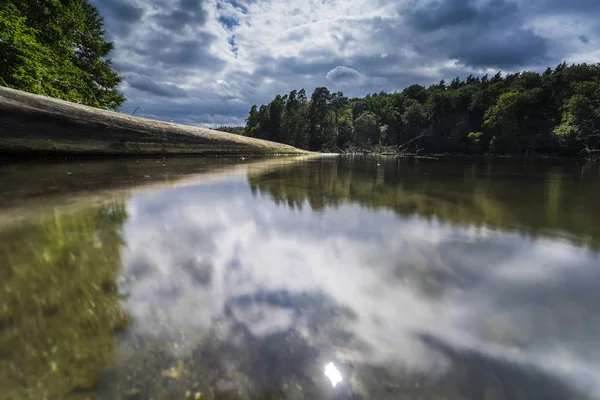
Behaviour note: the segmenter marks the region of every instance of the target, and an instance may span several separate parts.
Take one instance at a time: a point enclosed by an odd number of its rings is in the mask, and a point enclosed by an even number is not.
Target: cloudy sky
[[[401,90],[412,83],[429,84],[457,76],[523,70],[542,70],[562,62],[600,62],[600,0],[246,0],[92,0],[104,17],[108,38],[116,43],[112,57],[114,66],[124,77],[122,88],[128,100],[122,111],[131,112],[139,106],[136,115],[194,125],[206,126],[242,124],[252,104],[268,103],[276,94],[283,94],[295,89],[305,88],[309,96],[316,86],[324,86],[351,96],[361,96],[371,92]]]

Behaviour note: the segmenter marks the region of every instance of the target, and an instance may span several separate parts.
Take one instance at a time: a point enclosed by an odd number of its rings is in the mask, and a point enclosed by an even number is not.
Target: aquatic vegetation
[[[0,233],[0,304],[0,397],[10,399],[60,399],[71,393],[83,395],[94,388],[105,366],[112,360],[116,342],[115,334],[127,325],[128,319],[115,284],[120,266],[120,251],[123,243],[120,230],[127,216],[123,203],[112,203],[97,207],[88,208],[69,214],[40,215],[37,221]]]

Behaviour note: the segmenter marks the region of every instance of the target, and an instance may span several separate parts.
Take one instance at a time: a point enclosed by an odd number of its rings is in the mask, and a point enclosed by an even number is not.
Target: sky
[[[121,111],[141,116],[197,126],[243,125],[252,104],[267,104],[277,95],[304,88],[309,96],[316,87],[323,86],[351,97],[382,91],[393,92],[415,83],[427,85],[458,77],[528,70],[540,71],[560,63],[600,62],[600,0],[241,0],[91,0],[104,17],[107,38],[116,44],[111,56],[114,69],[124,77],[120,88],[128,99]]]

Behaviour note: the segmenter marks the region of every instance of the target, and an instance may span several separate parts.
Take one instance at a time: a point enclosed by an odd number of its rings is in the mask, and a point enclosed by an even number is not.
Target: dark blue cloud
[[[213,35],[205,32],[200,32],[193,38],[182,40],[177,40],[168,36],[158,34],[150,36],[146,40],[139,43],[130,44],[137,55],[148,57],[154,63],[159,62],[168,66],[184,66],[198,68],[206,68],[210,69],[222,67],[224,61],[210,54],[208,48],[215,38]]]
[[[413,9],[407,16],[409,23],[417,29],[425,31],[431,31],[445,27],[466,23],[474,20],[477,16],[477,10],[469,0],[457,0],[453,1],[438,1],[433,3],[429,3]]]
[[[549,55],[550,44],[549,40],[524,27],[527,18],[516,2],[505,0],[487,0],[479,3],[474,0],[435,0],[417,4],[405,11],[404,18],[409,26],[416,30],[413,47],[417,53],[433,58],[449,58],[457,60],[461,65],[476,68],[518,69],[552,62]]]
[[[568,12],[571,13],[583,13],[588,15],[592,13],[600,12],[600,2],[596,0],[567,0],[569,1],[561,0],[539,0],[523,3],[523,7],[527,7],[530,12],[538,14],[545,14],[552,13],[556,14]]]
[[[202,26],[206,23],[208,14],[203,4],[203,0],[179,0],[174,4],[164,8],[167,12],[160,13],[154,16],[154,20],[161,26],[172,31],[179,32],[189,25]]]
[[[468,66],[477,67],[492,67],[502,69],[512,69],[516,67],[524,67],[533,64],[542,64],[549,62],[548,55],[548,41],[529,30],[519,29],[505,34],[499,33],[491,35],[490,34],[472,38],[469,42],[452,50],[449,54],[452,58],[456,58],[461,63]]]
[[[132,27],[137,23],[142,20],[144,13],[143,9],[130,4],[124,0],[100,0],[94,3],[104,18],[107,29],[107,37],[112,40],[121,38],[128,35]]]
[[[134,73],[125,75],[125,80],[129,86],[138,90],[150,93],[160,97],[174,98],[177,97],[186,97],[186,93],[184,89],[172,84],[162,83],[157,82],[146,76],[142,76]]]
[[[505,18],[517,12],[517,7],[516,3],[503,0],[490,0],[482,4],[478,4],[473,0],[435,0],[437,1],[422,2],[408,10],[405,17],[410,25],[418,30],[427,32],[464,25],[485,23],[493,20]]]

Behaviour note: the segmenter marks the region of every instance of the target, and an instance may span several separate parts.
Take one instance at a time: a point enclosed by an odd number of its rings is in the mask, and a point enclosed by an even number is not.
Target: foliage
[[[71,214],[42,215],[30,224],[2,232],[0,243],[0,280],[3,284],[0,288],[0,375],[1,397],[18,399],[64,398],[75,391],[84,391],[94,387],[107,363],[111,361],[116,343],[114,339],[115,332],[125,327],[129,319],[122,309],[121,297],[117,290],[116,282],[121,262],[120,256],[123,243],[121,229],[127,216],[124,203],[112,203],[99,207],[94,206]]]
[[[363,112],[354,122],[354,129],[355,135],[354,140],[356,144],[361,145],[369,143],[375,143],[379,140],[381,132],[381,128],[378,124],[376,115],[370,112]]]
[[[44,0],[40,1],[8,0],[0,4],[0,84],[21,90],[97,107],[117,110],[126,98],[116,89],[122,78],[112,70],[111,61],[107,57],[114,45],[104,39],[103,21],[97,9],[87,0]]]
[[[464,80],[457,77],[448,84],[444,81],[430,86],[412,85],[400,92],[368,94],[365,98],[347,98],[341,92],[332,93],[325,87],[316,88],[308,101],[303,89],[284,96],[278,96],[268,105],[252,106],[245,128],[246,135],[290,144],[310,150],[345,150],[358,147],[393,146],[404,151],[436,153],[479,154],[491,152],[503,154],[520,154],[534,152],[544,154],[573,155],[600,150],[600,64],[577,64],[569,66],[563,63],[542,73],[528,71],[513,74],[476,77],[471,75]]]

